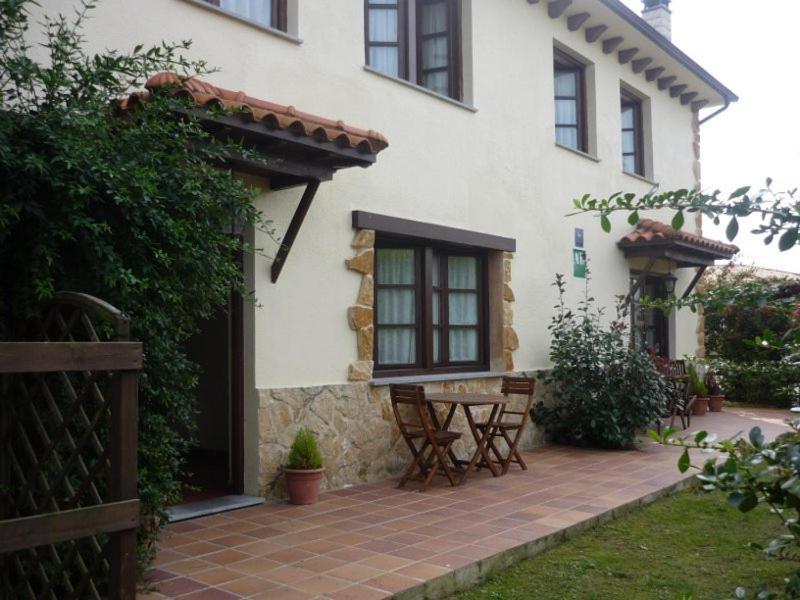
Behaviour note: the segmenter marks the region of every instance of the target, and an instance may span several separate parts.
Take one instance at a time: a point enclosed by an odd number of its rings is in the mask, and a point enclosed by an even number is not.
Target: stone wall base
[[[387,386],[373,386],[365,382],[354,382],[348,384],[301,388],[259,389],[259,486],[262,496],[278,498],[285,496],[285,487],[281,470],[297,431],[302,427],[308,427],[316,433],[324,458],[325,474],[323,489],[333,489],[390,478],[400,474],[409,463],[411,455],[395,424]],[[430,393],[448,391],[483,393],[499,393],[501,378],[493,378],[426,383],[425,390]],[[451,428],[464,434],[453,447],[458,456],[471,456],[475,446],[462,411],[458,409]],[[543,445],[545,436],[540,428],[530,422],[520,444],[522,448],[529,449]],[[513,397],[512,410],[524,408],[525,398]],[[473,412],[484,418],[488,409]],[[541,393],[537,382],[537,397]]]

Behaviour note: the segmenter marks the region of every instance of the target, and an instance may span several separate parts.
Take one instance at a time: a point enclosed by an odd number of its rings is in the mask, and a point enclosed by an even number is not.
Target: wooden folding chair
[[[670,429],[674,426],[676,419],[680,419],[682,428],[685,429],[691,426],[691,412],[696,399],[692,394],[685,360],[668,360],[660,363],[656,362],[657,366],[667,382],[670,395],[668,409],[669,425]],[[662,427],[659,421],[658,426],[659,433]]]
[[[394,415],[400,431],[414,458],[397,486],[403,488],[409,480],[421,480],[425,489],[436,474],[446,476],[452,486],[457,486],[458,482],[448,461],[448,454],[453,443],[462,436],[459,432],[439,431],[434,425],[430,415],[423,387],[414,385],[391,385],[390,394]],[[401,412],[401,405],[406,405],[415,422],[407,422]],[[419,475],[413,475],[419,469]]]
[[[503,377],[501,391],[505,396],[514,395],[523,395],[528,397],[524,410],[520,411],[508,410],[508,405],[502,406],[489,436],[488,446],[502,468],[502,474],[506,474],[512,462],[519,464],[523,470],[527,470],[527,466],[518,449],[518,445],[525,428],[529,420],[534,397],[535,380],[530,378]],[[495,443],[496,438],[503,438],[508,447],[508,452],[504,457]],[[483,432],[489,423],[479,423],[475,425]]]

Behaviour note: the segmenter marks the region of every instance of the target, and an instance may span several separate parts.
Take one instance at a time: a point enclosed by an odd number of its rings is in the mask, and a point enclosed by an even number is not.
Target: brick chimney
[[[645,21],[666,38],[671,40],[671,12],[669,5],[671,0],[644,0],[644,8],[642,16]]]

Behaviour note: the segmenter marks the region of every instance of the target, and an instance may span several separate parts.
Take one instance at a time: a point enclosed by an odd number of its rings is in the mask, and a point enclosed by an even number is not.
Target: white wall
[[[587,44],[582,32],[568,32],[564,20],[549,20],[544,2],[533,6],[524,0],[472,0],[474,112],[364,70],[362,0],[299,0],[298,34],[304,43],[296,44],[198,6],[187,0],[103,0],[87,27],[87,37],[94,46],[130,48],[135,44],[192,38],[195,43],[192,54],[223,70],[206,78],[215,84],[385,133],[391,143],[372,168],[343,171],[321,188],[276,285],[269,282],[269,260],[259,255],[254,259],[257,298],[254,370],[258,389],[346,382],[347,365],[356,359],[355,335],[346,326],[346,308],[355,301],[360,278],[343,266],[351,253],[350,212],[357,209],[517,238],[518,250],[514,261],[515,327],[522,343],[514,358],[518,370],[547,367],[548,325],[555,299],[552,283],[555,272],[567,273],[571,290],[576,296],[584,283],[571,277],[572,228],[583,227],[594,277],[593,294],[612,309],[614,296],[627,290],[629,269],[615,243],[628,229],[621,218],[609,236],[592,217],[565,218],[573,197],[617,191],[648,192],[651,184],[622,173],[620,154],[619,90],[621,81],[651,99],[654,178],[665,189],[692,186],[692,112],[602,51],[599,44]],[[554,146],[553,126],[552,49],[555,40],[595,62],[598,162]],[[298,189],[261,195],[257,206],[284,231],[302,191]],[[694,351],[694,317],[678,326],[678,354]],[[72,0],[48,0],[45,9],[67,11]],[[259,232],[255,241],[268,253],[274,252],[274,244]],[[692,274],[684,271],[678,289],[685,286]]]

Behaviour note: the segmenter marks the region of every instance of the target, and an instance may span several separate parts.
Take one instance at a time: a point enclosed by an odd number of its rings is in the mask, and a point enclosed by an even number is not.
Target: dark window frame
[[[621,111],[627,108],[632,108],[634,113],[633,128],[629,128],[621,127],[621,133],[633,132],[634,138],[634,152],[625,152],[623,146],[622,156],[623,160],[622,163],[623,171],[644,177],[645,176],[644,143],[643,101],[639,98],[623,89],[621,92]],[[634,156],[634,172],[626,170],[624,158],[627,156]]]
[[[370,48],[382,46],[398,47],[398,77],[428,90],[423,84],[425,71],[422,66],[422,42],[424,38],[441,36],[443,34],[431,34],[424,36],[418,33],[421,29],[421,5],[442,3],[446,5],[448,27],[446,33],[448,41],[448,91],[446,96],[457,101],[463,101],[463,62],[462,25],[462,0],[397,0],[392,4],[377,4],[368,0],[364,1],[364,22],[365,64],[370,65]],[[396,9],[398,13],[398,42],[370,42],[369,13],[371,9],[376,10]],[[444,70],[443,67],[426,71]],[[433,93],[440,93],[429,89]]]
[[[561,50],[554,48],[554,101],[559,100],[576,100],[576,125],[572,126],[555,124],[555,130],[562,128],[566,129],[577,128],[578,146],[577,151],[588,153],[588,123],[586,95],[586,64],[574,58]],[[578,83],[576,87],[576,96],[560,96],[555,94],[555,75],[559,72],[569,72],[577,75]]]
[[[286,33],[288,28],[287,17],[287,4],[288,0],[272,0],[270,19],[270,24],[266,27]],[[262,27],[266,26],[262,23],[258,22],[243,16],[233,11],[221,8],[220,4],[220,0],[202,0],[226,12],[239,18]]]
[[[375,245],[375,258],[373,324],[374,339],[373,348],[374,371],[377,376],[384,377],[444,373],[477,372],[489,370],[489,341],[488,254],[486,250],[462,247],[430,241],[411,240],[394,237],[378,236]],[[378,343],[379,329],[393,326],[378,325],[378,291],[385,288],[410,287],[379,283],[377,252],[382,248],[415,249],[415,272],[416,346],[416,363],[407,365],[381,365],[378,357],[379,347]],[[478,308],[478,323],[474,326],[449,325],[448,295],[459,290],[449,288],[447,278],[447,260],[448,256],[473,256],[478,262],[477,298]],[[478,359],[474,361],[449,362],[449,330],[456,327],[472,328],[478,331]],[[439,317],[440,340],[439,363],[433,364],[433,322],[432,313],[433,299],[432,266],[435,251],[440,256],[439,285],[440,294]]]

